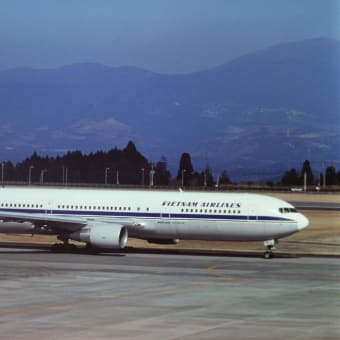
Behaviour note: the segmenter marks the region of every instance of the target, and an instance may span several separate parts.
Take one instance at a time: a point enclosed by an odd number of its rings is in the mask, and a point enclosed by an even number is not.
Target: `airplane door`
[[[258,220],[257,212],[254,210],[256,209],[250,208],[248,212],[248,221],[252,221],[256,220],[254,221]]]
[[[171,213],[170,207],[164,206],[162,209],[160,222],[158,230],[159,230],[161,235],[160,236],[164,239],[171,239],[173,240],[178,238],[178,231],[179,223],[182,223],[184,222],[180,222],[175,218],[175,212]],[[184,226],[181,224],[181,228]]]
[[[50,201],[46,203],[48,204],[47,205],[45,211],[46,214],[53,214],[52,206],[52,202]]]
[[[161,216],[160,216],[163,221],[163,219],[165,220],[170,219],[171,215],[167,206],[164,206],[161,212]]]

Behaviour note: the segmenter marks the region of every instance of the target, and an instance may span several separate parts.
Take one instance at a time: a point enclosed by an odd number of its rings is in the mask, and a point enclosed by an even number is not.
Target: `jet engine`
[[[119,224],[105,223],[97,224],[90,227],[83,228],[79,231],[72,233],[69,238],[76,241],[85,242],[93,247],[97,248],[108,249],[119,249],[125,247],[128,239],[128,233],[127,228]]]

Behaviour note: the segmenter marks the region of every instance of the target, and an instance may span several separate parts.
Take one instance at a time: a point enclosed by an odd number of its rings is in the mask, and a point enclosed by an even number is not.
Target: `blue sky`
[[[224,63],[240,55],[283,42],[320,37],[340,38],[340,0],[101,0],[0,0],[0,69],[19,67],[47,68],[82,62],[95,62],[112,66],[131,65],[162,73],[185,73],[204,69]]]

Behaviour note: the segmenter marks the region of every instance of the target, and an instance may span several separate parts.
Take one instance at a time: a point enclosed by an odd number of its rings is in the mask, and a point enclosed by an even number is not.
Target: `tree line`
[[[18,181],[34,183],[48,182],[61,183],[65,184],[70,183],[132,184],[134,185],[146,183],[149,179],[149,175],[153,166],[136,148],[133,142],[129,141],[126,147],[122,149],[114,148],[106,152],[102,151],[98,151],[94,153],[84,154],[80,151],[67,152],[65,155],[55,157],[39,156],[35,151],[32,156],[15,165],[10,162],[3,163],[5,168],[5,181]],[[162,158],[154,167],[155,179],[163,184],[168,182],[170,177],[170,173],[167,169],[166,159]]]
[[[106,152],[98,151],[94,153],[84,154],[80,151],[67,152],[64,156],[51,157],[39,155],[35,152],[29,157],[15,165],[9,161],[1,163],[2,181],[14,181],[30,183],[45,183],[45,182],[66,184],[70,183],[144,185],[151,185],[162,186],[175,185],[185,187],[190,186],[211,187],[217,185],[222,186],[232,184],[226,169],[215,179],[208,164],[203,171],[195,171],[192,163],[190,154],[186,152],[182,153],[179,163],[177,175],[173,178],[168,168],[167,159],[163,156],[154,164],[147,160],[137,149],[133,142],[129,141],[125,148],[120,149],[116,147]],[[309,161],[305,160],[299,173],[295,168],[285,171],[278,185],[287,186],[303,186],[305,176],[307,185],[321,185],[325,182],[329,185],[340,185],[340,171],[336,170],[334,166],[328,166],[325,172],[319,176],[314,175]]]
[[[317,175],[314,174],[312,170],[311,165],[309,160],[305,160],[299,173],[294,167],[285,172],[281,180],[281,184],[285,186],[299,186],[303,185],[306,177],[306,185],[323,185],[325,184],[330,185],[340,185],[340,171],[337,171],[334,166],[328,166],[323,174],[322,172]]]
[[[208,167],[202,172],[196,172],[193,168],[189,153],[183,153],[180,161],[179,172],[182,175],[172,178],[168,167],[166,158],[163,155],[160,160],[154,164],[148,161],[137,149],[133,142],[129,141],[126,147],[122,149],[114,148],[106,152],[102,151],[98,151],[94,153],[84,154],[80,151],[76,151],[68,152],[62,156],[52,157],[39,155],[35,152],[29,157],[15,165],[9,161],[1,163],[3,181],[13,181],[24,182],[33,184],[38,183],[60,183],[64,184],[73,183],[106,184],[143,185],[149,185],[166,186],[172,184],[176,185],[195,186],[211,186],[215,184],[210,168]],[[221,179],[221,183],[230,183],[227,173],[223,172]]]

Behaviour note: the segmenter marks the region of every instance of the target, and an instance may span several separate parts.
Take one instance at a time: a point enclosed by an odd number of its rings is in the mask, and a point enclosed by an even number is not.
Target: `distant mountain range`
[[[200,170],[208,163],[216,174],[227,168],[232,179],[250,178],[257,179],[279,176],[291,166],[300,166],[304,159],[310,159],[316,168],[321,168],[322,163],[340,166],[340,41],[320,38],[283,44],[248,54],[223,65],[201,72],[182,75],[163,75],[132,67],[113,68],[97,64],[75,64],[56,69],[39,69],[19,68],[0,72],[0,160],[19,161],[35,152],[53,155],[76,149],[86,152],[125,146],[129,140],[133,140],[141,152],[151,160],[156,161],[163,155],[168,158],[171,170],[175,171],[182,151],[191,153],[195,169]]]

